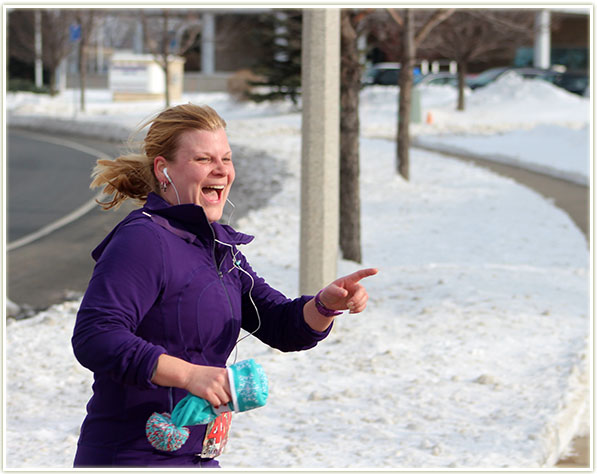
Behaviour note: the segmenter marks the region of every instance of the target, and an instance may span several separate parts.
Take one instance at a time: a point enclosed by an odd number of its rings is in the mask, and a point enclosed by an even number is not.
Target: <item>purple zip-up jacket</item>
[[[313,347],[330,333],[314,331],[303,319],[303,306],[311,297],[305,296],[292,300],[271,287],[254,272],[237,246],[252,241],[253,237],[237,232],[229,226],[208,222],[202,208],[193,204],[171,206],[158,195],[151,193],[144,207],[131,212],[91,254],[97,263],[77,315],[72,342],[75,355],[79,362],[94,373],[93,395],[87,406],[87,415],[82,426],[74,466],[134,465],[139,466],[188,464],[201,449],[207,425],[191,427],[189,440],[177,451],[169,454],[154,450],[146,438],[145,423],[153,412],[170,412],[186,394],[184,390],[154,385],[151,380],[159,356],[165,353],[199,365],[224,367],[242,328],[252,333],[259,324],[250,296],[259,310],[260,327],[254,335],[267,344],[282,351],[304,350]],[[234,265],[239,265],[254,281],[241,271]]]

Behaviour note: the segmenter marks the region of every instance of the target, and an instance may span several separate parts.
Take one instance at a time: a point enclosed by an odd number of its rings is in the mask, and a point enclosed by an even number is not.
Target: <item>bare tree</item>
[[[404,72],[406,55],[403,48],[401,53],[397,45],[404,45],[405,37],[397,34],[400,25],[404,30],[402,17],[392,10],[393,21],[388,22],[387,16],[380,15],[380,11],[373,9],[342,9],[341,14],[341,96],[340,139],[340,246],[344,259],[361,262],[359,173],[359,95],[361,84],[361,66],[358,53],[357,38],[366,31],[374,33],[380,45],[393,45],[387,52],[397,55],[389,58],[402,58]],[[433,27],[448,16],[449,12],[439,11],[429,17],[419,32],[419,42],[426,36]],[[410,107],[410,92],[408,84],[399,90],[405,91],[404,99],[401,95],[400,105]],[[399,124],[406,123],[406,131],[408,134],[408,122],[403,121],[403,116],[410,116],[410,109],[400,111]],[[406,68],[410,68],[411,83],[412,88],[412,63],[414,63],[414,52],[411,52]],[[397,141],[401,145],[408,142],[407,138]],[[409,42],[414,46],[414,40]]]
[[[69,54],[73,46],[69,39],[69,27],[73,20],[73,12],[69,9],[42,9],[42,59],[44,67],[49,71],[50,79],[50,93],[54,95],[57,91],[57,71],[61,63]],[[27,63],[33,63],[35,56],[33,32],[34,28],[34,9],[15,9],[8,14],[8,45],[9,55]]]
[[[368,45],[377,49],[383,54],[384,61],[397,62],[401,60],[402,43],[401,30],[401,18],[398,14],[398,22],[390,17],[386,9],[374,9],[364,20]]]
[[[360,228],[359,157],[359,96],[361,85],[361,68],[357,43],[359,27],[363,25],[363,20],[372,12],[370,10],[341,9],[341,78],[340,99],[341,103],[340,122],[340,226],[339,239],[343,258],[362,263]]]
[[[410,136],[409,132],[413,77],[414,62],[416,53],[416,49],[414,39],[414,13],[412,9],[405,9],[403,19],[402,27],[403,47],[401,67],[398,83],[399,87],[397,147],[398,169],[399,174],[408,180],[409,178],[409,158]]]
[[[196,11],[189,11],[182,17],[168,9],[162,9],[160,15],[150,16],[142,10],[142,19],[145,43],[164,72],[165,82],[165,97],[166,107],[170,106],[170,74],[169,65],[171,55],[178,55],[183,56],[196,42],[201,32],[201,21]]]
[[[33,31],[34,31],[34,17],[35,11],[28,9],[16,9],[8,13],[8,33],[7,40],[9,57],[13,57],[23,62],[32,64],[35,59],[35,51]]]
[[[393,9],[387,9],[392,19],[402,28],[402,55],[401,68],[399,76],[399,103],[397,141],[397,171],[404,179],[409,180],[410,119],[414,63],[418,47],[434,28],[454,13],[455,9],[438,10],[432,11],[418,31],[415,25],[415,16],[419,11],[411,9],[404,9],[401,15]]]
[[[43,60],[44,64],[50,71],[50,89],[52,94],[56,93],[58,89],[58,71],[60,66],[73,49],[74,44],[70,39],[69,27],[73,23],[74,19],[73,11],[69,9],[49,9],[43,11],[42,20],[43,42]]]
[[[78,65],[80,92],[80,110],[84,112],[86,108],[85,100],[86,84],[87,63],[89,46],[98,16],[98,11],[90,9],[81,9],[73,11],[78,27],[80,30],[80,36],[78,40]]]
[[[515,48],[532,40],[534,15],[528,10],[480,9],[463,9],[457,11],[448,19],[435,29],[422,46],[420,50],[431,52],[456,61],[458,66],[459,90],[457,106],[457,110],[465,110],[464,86],[469,64],[474,61],[497,61],[512,57]]]

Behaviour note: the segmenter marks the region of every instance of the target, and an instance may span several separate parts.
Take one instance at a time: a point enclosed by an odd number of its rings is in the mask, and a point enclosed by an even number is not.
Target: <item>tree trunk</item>
[[[164,66],[165,88],[165,99],[166,107],[167,109],[170,105],[170,93],[169,89],[170,85],[170,73],[168,61],[168,54],[164,54],[164,60],[165,68]]]
[[[467,63],[464,61],[458,61],[458,101],[457,110],[461,111],[465,111],[465,103],[464,90],[466,85]]]
[[[60,69],[54,66],[50,66],[50,72],[49,70],[50,76],[49,86],[50,88],[50,94],[51,96],[55,96],[58,92],[57,88],[58,78],[58,70]]]
[[[81,112],[85,112],[86,107],[85,102],[86,73],[86,49],[87,51],[86,43],[84,39],[86,32],[82,32],[79,40],[78,63],[79,74],[80,94],[80,108]],[[83,25],[81,21],[81,28],[83,28]]]
[[[341,13],[341,79],[340,98],[341,102],[340,123],[340,247],[344,259],[362,263],[360,228],[359,158],[359,96],[361,81],[360,67],[357,44],[357,35],[351,20],[352,13],[343,9]]]
[[[169,18],[169,10],[165,9],[163,12],[163,19],[162,42],[162,66],[164,71],[165,89],[164,87],[165,95],[165,100],[166,108],[170,107],[170,99],[169,86],[170,82],[169,77],[169,53],[170,49],[169,42],[169,32],[168,28]]]
[[[399,78],[399,106],[398,129],[397,145],[398,169],[399,174],[405,179],[409,180],[409,158],[410,136],[409,132],[413,78],[413,68],[415,56],[414,28],[413,13],[412,9],[404,9],[404,15],[403,38],[403,51],[401,67]]]
[[[86,83],[87,53],[94,25],[94,10],[80,10],[76,17],[81,29],[79,41],[78,68],[79,66],[80,94],[80,110],[85,113],[86,107],[85,101]]]

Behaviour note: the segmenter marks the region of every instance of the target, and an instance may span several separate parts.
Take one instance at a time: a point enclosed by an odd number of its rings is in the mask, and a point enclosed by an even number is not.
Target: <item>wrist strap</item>
[[[321,302],[320,297],[321,294],[323,290],[320,290],[315,297],[315,305],[318,311],[318,312],[324,316],[329,317],[336,316],[342,314],[342,311],[336,311],[328,308]]]

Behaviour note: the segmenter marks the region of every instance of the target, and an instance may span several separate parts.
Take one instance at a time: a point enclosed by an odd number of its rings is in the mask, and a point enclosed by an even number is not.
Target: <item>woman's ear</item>
[[[158,156],[154,159],[153,168],[154,174],[158,181],[161,182],[163,181],[167,178],[164,176],[163,169],[167,167],[167,160],[162,156]]]

